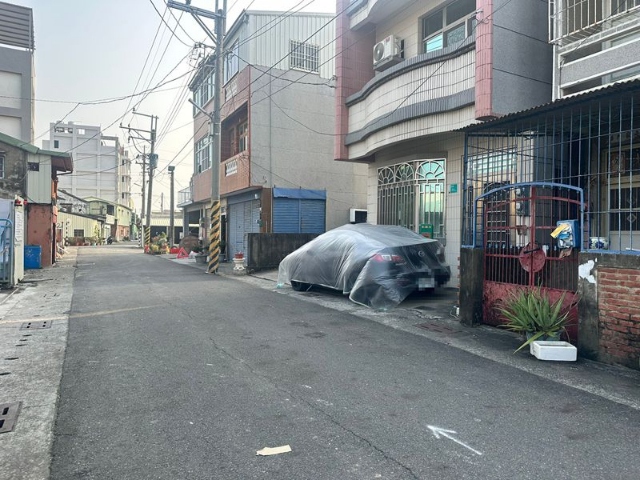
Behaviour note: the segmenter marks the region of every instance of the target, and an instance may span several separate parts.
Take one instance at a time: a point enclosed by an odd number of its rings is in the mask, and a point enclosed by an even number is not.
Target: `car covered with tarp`
[[[338,290],[348,295],[353,302],[378,309],[386,309],[396,306],[414,291],[432,289],[445,284],[450,280],[451,272],[444,259],[444,248],[438,240],[424,237],[403,227],[362,224],[350,224],[326,232],[287,256],[279,265],[278,288],[288,283],[296,290],[307,290],[315,285]]]

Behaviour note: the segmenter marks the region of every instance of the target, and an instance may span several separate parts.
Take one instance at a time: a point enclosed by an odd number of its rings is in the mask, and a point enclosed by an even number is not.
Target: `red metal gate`
[[[577,320],[578,254],[579,244],[571,250],[559,248],[557,239],[550,236],[559,221],[578,220],[581,239],[584,231],[583,217],[584,213],[582,191],[574,187],[555,184],[532,183],[530,184],[503,185],[493,189],[481,196],[483,216],[482,233],[485,256],[484,260],[483,315],[485,323],[495,325],[505,323],[496,309],[511,292],[540,287],[554,303],[565,294],[564,305],[571,308],[572,326],[568,331],[573,340],[577,335]]]

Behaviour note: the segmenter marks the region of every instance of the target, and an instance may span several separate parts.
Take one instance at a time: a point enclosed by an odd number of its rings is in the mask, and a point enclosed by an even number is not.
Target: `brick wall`
[[[640,270],[619,268],[606,268],[600,267],[597,272],[600,342],[601,353],[607,355],[613,362],[637,367],[640,356],[640,287]]]

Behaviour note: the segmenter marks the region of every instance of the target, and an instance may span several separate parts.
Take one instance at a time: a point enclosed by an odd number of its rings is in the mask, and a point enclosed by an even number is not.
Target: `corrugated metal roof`
[[[35,48],[33,22],[33,12],[31,8],[25,7],[3,2],[0,2],[0,43],[7,45],[34,50]]]
[[[625,80],[600,87],[584,92],[579,93],[534,107],[516,112],[510,113],[499,118],[459,129],[458,131],[470,133],[477,132],[488,129],[493,129],[498,126],[508,123],[515,120],[520,120],[527,117],[553,111],[570,106],[590,101],[606,96],[640,88],[640,78],[636,78],[629,80]]]
[[[73,162],[71,153],[41,149],[31,144],[0,132],[0,141],[7,144],[25,151],[32,154],[41,155],[49,155],[52,159],[52,165],[56,168],[68,172],[73,172]]]

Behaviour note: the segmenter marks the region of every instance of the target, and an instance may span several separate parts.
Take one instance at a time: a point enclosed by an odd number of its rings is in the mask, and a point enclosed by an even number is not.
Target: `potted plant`
[[[539,287],[510,293],[498,309],[508,322],[501,327],[524,335],[525,341],[514,353],[536,341],[560,341],[561,334],[566,333],[566,328],[570,322],[570,311],[574,304],[563,308],[566,292],[557,301],[552,302],[548,294]]]

